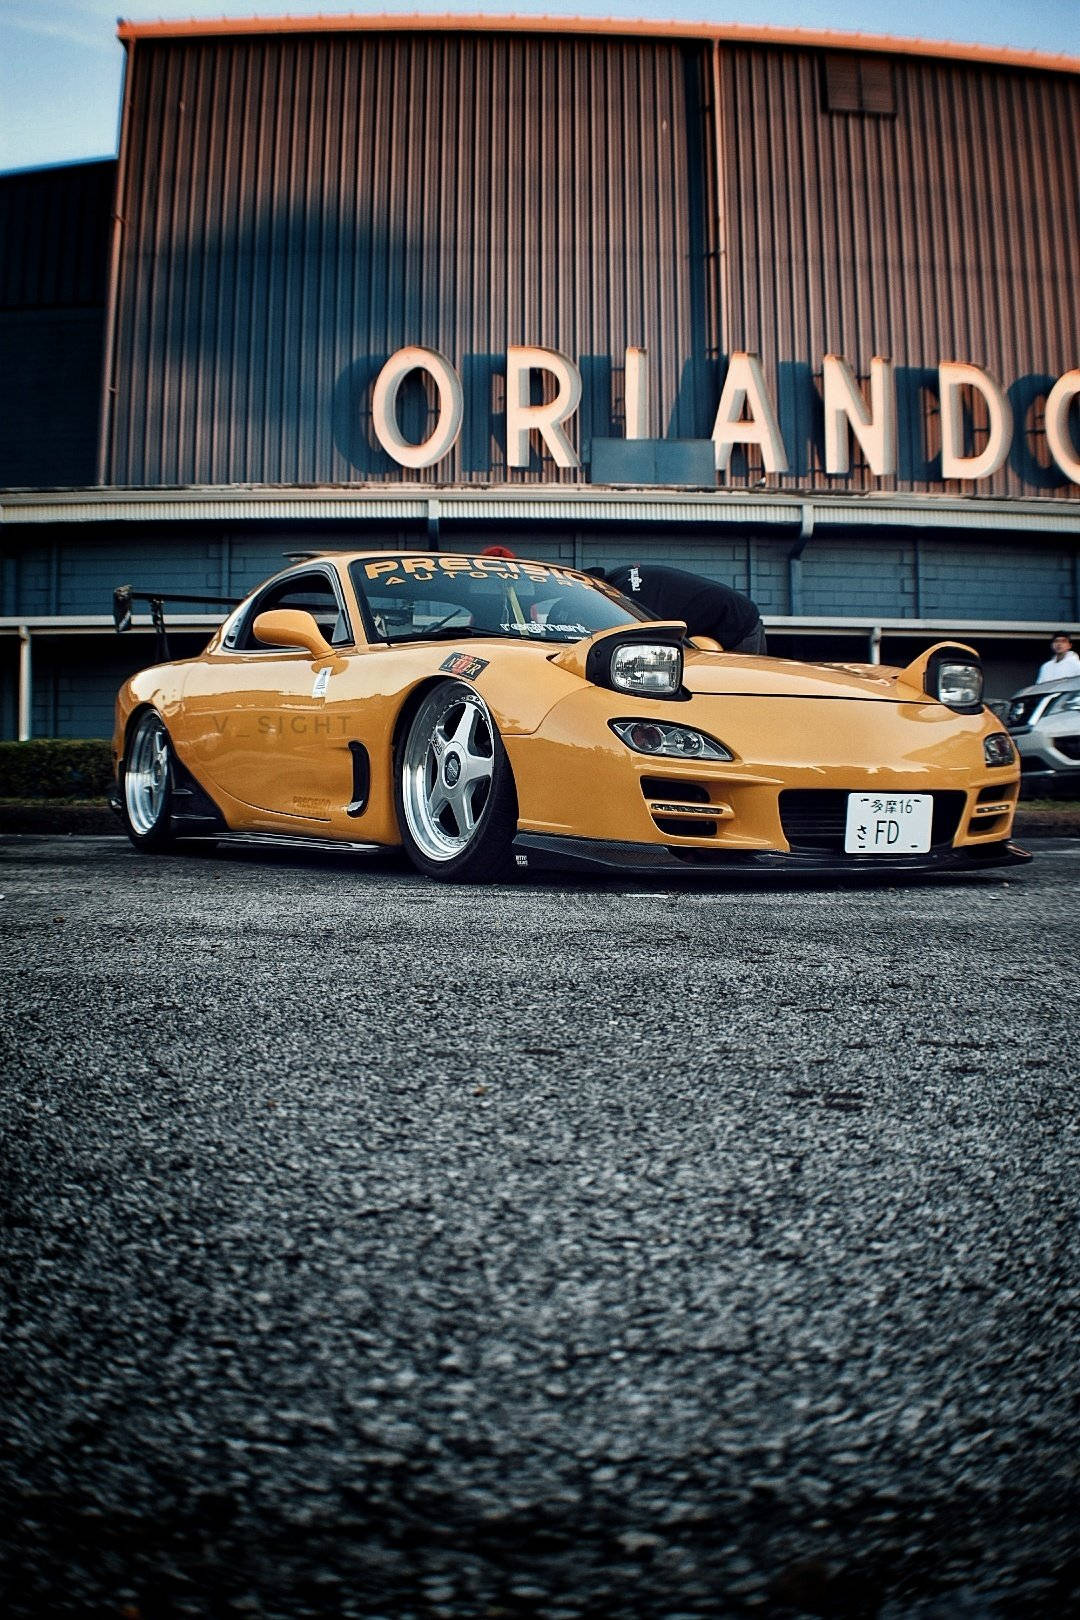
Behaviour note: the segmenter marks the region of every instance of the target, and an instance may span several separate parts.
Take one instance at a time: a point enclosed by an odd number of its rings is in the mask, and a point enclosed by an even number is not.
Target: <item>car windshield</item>
[[[648,616],[602,585],[558,566],[486,556],[475,557],[443,553],[365,558],[350,564],[353,583],[375,638],[391,642],[474,636],[493,636],[518,640],[569,643],[606,629],[633,624]]]

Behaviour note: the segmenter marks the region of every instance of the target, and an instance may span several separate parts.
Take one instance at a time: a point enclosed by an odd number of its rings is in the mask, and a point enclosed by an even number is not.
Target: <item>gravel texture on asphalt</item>
[[[145,858],[115,839],[0,840],[4,1015],[0,1035],[0,1556],[5,1616],[182,1616],[545,1617],[875,1616],[887,1620],[1080,1616],[1080,1034],[1076,932],[1080,847],[1047,841],[1034,867],[940,883],[666,888],[632,881],[446,889],[383,861],[238,852]]]

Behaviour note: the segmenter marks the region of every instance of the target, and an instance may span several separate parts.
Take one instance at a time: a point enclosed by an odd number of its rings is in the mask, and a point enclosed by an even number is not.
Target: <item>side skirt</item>
[[[217,842],[224,844],[285,848],[310,852],[315,851],[355,853],[376,853],[388,851],[389,846],[352,840],[346,840],[278,833],[229,831],[214,836]]]

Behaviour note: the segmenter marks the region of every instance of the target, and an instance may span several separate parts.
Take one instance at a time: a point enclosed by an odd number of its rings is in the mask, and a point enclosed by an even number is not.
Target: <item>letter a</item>
[[[767,473],[782,473],[788,471],[788,458],[772,403],[769,399],[759,357],[739,350],[731,355],[712,434],[716,449],[717,470],[726,471],[730,463],[732,447],[737,443],[760,446],[764,468]],[[744,409],[750,412],[744,420]]]

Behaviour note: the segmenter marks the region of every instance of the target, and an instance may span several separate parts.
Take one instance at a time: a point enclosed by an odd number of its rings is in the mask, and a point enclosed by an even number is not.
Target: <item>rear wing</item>
[[[113,594],[113,619],[118,634],[132,629],[132,604],[137,601],[149,603],[152,623],[156,635],[155,662],[167,662],[170,657],[164,614],[165,603],[180,603],[230,608],[238,606],[237,598],[182,592],[140,591],[126,584],[115,588]]]

